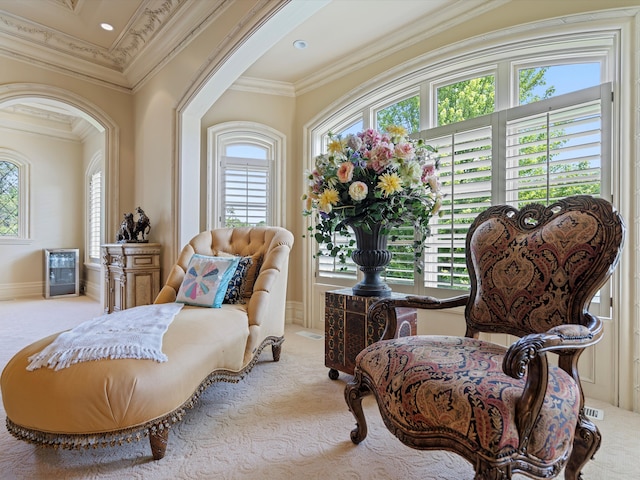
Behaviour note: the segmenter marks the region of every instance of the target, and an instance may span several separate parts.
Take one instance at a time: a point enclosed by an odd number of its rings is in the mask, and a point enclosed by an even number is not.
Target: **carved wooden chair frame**
[[[599,448],[601,441],[600,431],[584,414],[584,398],[578,371],[578,360],[583,351],[599,341],[603,333],[602,321],[587,310],[593,297],[611,275],[619,260],[625,231],[623,220],[608,201],[588,196],[573,196],[546,207],[538,204],[529,205],[520,210],[507,206],[494,206],[479,215],[470,228],[466,240],[467,263],[471,284],[470,293],[447,299],[413,296],[402,299],[383,299],[373,304],[368,313],[370,321],[386,321],[386,329],[381,341],[369,346],[358,355],[353,380],[346,385],[345,400],[356,421],[356,427],[351,433],[351,440],[357,444],[367,436],[367,427],[361,403],[363,397],[371,393],[375,396],[385,424],[403,443],[413,448],[428,450],[444,449],[455,452],[471,462],[476,472],[476,479],[509,479],[514,472],[522,472],[536,478],[553,478],[565,467],[565,479],[578,479],[583,467]],[[396,328],[396,307],[438,310],[463,306],[465,310],[466,334],[459,339],[478,339],[481,332],[510,334],[521,337],[503,354],[501,374],[523,382],[523,391],[515,403],[515,423],[517,447],[494,456],[473,448],[474,442],[468,442],[451,433],[444,423],[437,428],[409,429],[390,412],[390,408],[402,408],[394,404],[408,399],[390,398],[380,385],[399,372],[400,359],[390,368],[391,358],[397,351],[394,342],[403,343],[403,339],[393,339]],[[533,319],[526,315],[515,320],[511,311],[486,308],[492,294],[482,284],[484,266],[496,267],[486,242],[493,234],[514,235],[508,242],[533,242],[532,235],[540,242],[544,234],[563,242],[562,235],[573,235],[571,226],[565,224],[586,218],[591,228],[584,245],[575,244],[576,238],[569,239],[576,251],[566,254],[577,258],[566,270],[571,277],[572,289],[565,291],[569,303],[557,309],[562,315]],[[529,452],[528,447],[543,408],[550,375],[546,352],[558,354],[558,367],[574,380],[578,389],[574,437],[568,440],[569,449],[557,458],[542,460]],[[373,354],[385,365],[372,374]],[[543,249],[554,245],[541,245],[534,255],[545,255]],[[578,252],[581,248],[594,250],[590,256],[583,252]],[[556,227],[567,229],[556,235]],[[482,239],[486,244],[477,246],[477,239]],[[407,341],[421,341],[419,336]],[[499,255],[504,253],[505,248],[500,247]]]

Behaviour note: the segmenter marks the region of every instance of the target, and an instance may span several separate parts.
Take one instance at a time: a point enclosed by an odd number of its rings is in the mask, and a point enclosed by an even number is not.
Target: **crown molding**
[[[8,131],[18,132],[33,135],[40,135],[66,141],[77,142],[82,141],[77,133],[73,132],[70,124],[57,123],[43,120],[44,119],[5,110],[0,111],[0,129]]]
[[[119,55],[115,55],[107,49],[71,36],[64,33],[24,19],[0,10],[0,37],[4,40],[21,40],[25,44],[29,44],[39,48],[39,56],[43,59],[47,58],[51,53],[63,53],[102,66],[121,72],[122,68],[121,64],[123,52],[117,51]]]
[[[244,92],[282,96],[291,97],[296,97],[296,92],[294,86],[290,83],[278,81],[273,81],[252,77],[245,77],[247,76],[238,78],[231,86],[230,90],[242,91]]]
[[[144,0],[121,34],[109,49],[70,36],[64,33],[13,15],[0,10],[0,54],[28,63],[118,89],[130,90],[158,68],[158,64],[165,63],[174,56],[210,21],[232,0]],[[51,0],[61,7],[76,11],[83,0]]]
[[[196,1],[181,11],[180,15],[174,15],[167,18],[163,27],[163,34],[158,36],[141,50],[139,54],[128,64],[124,71],[130,85],[135,91],[180,52],[200,33],[208,26],[231,4],[234,0],[209,0],[205,1]],[[190,3],[194,0],[185,0]]]
[[[7,130],[17,131],[25,133],[43,135],[69,141],[80,142],[98,130],[87,121],[79,116],[61,111],[54,111],[48,108],[43,108],[25,103],[16,103],[7,106],[0,110],[0,128]]]

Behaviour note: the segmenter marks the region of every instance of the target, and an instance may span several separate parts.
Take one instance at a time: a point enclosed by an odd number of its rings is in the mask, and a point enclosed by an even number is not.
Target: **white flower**
[[[352,183],[349,187],[349,194],[351,198],[355,201],[360,201],[366,198],[368,192],[368,188],[366,184],[360,181],[357,181]]]

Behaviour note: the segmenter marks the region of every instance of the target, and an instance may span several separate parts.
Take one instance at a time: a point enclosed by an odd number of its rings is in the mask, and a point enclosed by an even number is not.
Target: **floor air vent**
[[[305,331],[298,331],[297,334],[310,339],[317,340],[321,340],[325,337],[322,335],[311,332]]]
[[[604,412],[603,410],[591,407],[585,406],[584,408],[584,412],[586,416],[596,420],[603,420],[604,418]]]

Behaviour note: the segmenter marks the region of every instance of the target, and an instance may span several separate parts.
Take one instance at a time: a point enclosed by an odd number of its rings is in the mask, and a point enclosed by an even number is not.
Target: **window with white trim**
[[[283,194],[278,195],[285,144],[284,135],[266,126],[249,122],[231,122],[209,127],[209,185],[208,190],[211,201],[208,207],[210,226],[221,227],[276,225],[282,222],[281,213],[283,206],[279,205],[278,198],[284,198]]]
[[[440,216],[431,221],[432,236],[427,240],[422,271],[414,268],[410,251],[403,251],[411,245],[412,231],[403,232],[389,247],[395,253],[386,273],[386,280],[394,290],[422,294],[433,288],[468,289],[464,244],[468,226],[479,213],[492,204],[507,203],[520,207],[531,202],[550,203],[559,198],[580,193],[610,197],[611,186],[613,118],[612,113],[612,83],[616,74],[611,69],[616,42],[613,33],[609,36],[596,35],[593,42],[602,40],[603,44],[591,51],[592,46],[576,50],[575,46],[558,42],[554,51],[547,49],[542,60],[530,44],[520,52],[515,46],[497,60],[494,55],[485,67],[481,63],[461,65],[457,75],[455,65],[446,65],[442,76],[432,69],[412,89],[402,84],[403,91],[419,92],[399,98],[390,84],[387,95],[368,105],[358,105],[362,127],[383,130],[386,124],[399,123],[437,148],[440,158],[440,175],[446,197]],[[356,269],[336,262],[332,257],[320,256],[317,267],[319,280],[324,284],[351,285],[358,273]],[[407,128],[414,125],[416,108],[420,111],[418,128]],[[345,124],[335,115],[337,125]],[[326,131],[340,132],[337,127]]]
[[[103,175],[101,170],[95,170],[89,174],[88,191],[88,216],[87,261],[90,263],[100,263],[102,230],[102,193],[103,189],[102,180]]]
[[[28,205],[29,191],[29,162],[17,152],[0,148],[0,242],[7,243],[29,239],[29,210]]]
[[[432,235],[425,250],[424,287],[463,289],[468,287],[469,281],[466,269],[464,247],[468,226],[479,213],[491,205],[505,203],[520,208],[526,204],[534,202],[549,204],[556,200],[575,194],[601,195],[604,188],[603,177],[607,178],[610,164],[611,96],[611,83],[525,105],[458,123],[435,128],[421,133],[427,142],[437,148],[440,156],[440,176],[445,194],[441,216],[432,219]]]

